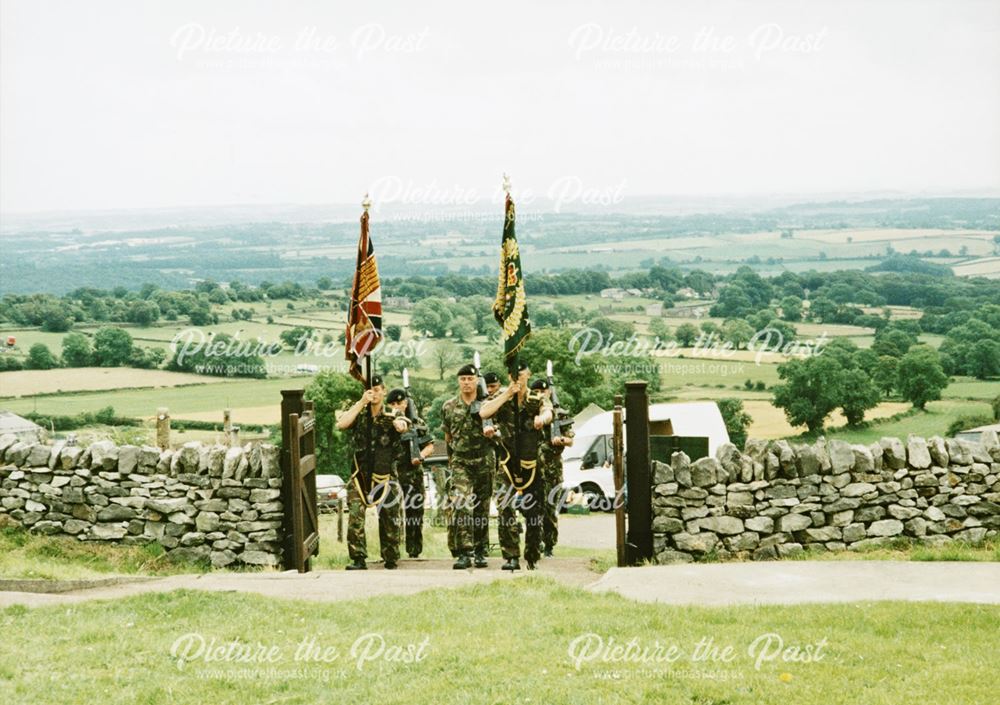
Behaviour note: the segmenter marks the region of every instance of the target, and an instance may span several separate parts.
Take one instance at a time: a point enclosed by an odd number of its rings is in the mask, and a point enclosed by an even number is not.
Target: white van
[[[610,509],[615,495],[612,466],[613,456],[612,436],[613,432],[613,412],[608,411],[594,416],[575,429],[574,445],[565,450],[562,457],[564,478],[563,489],[581,494],[592,509]],[[708,456],[714,456],[718,447],[730,441],[720,410],[715,402],[656,403],[649,407],[650,435],[708,438]]]

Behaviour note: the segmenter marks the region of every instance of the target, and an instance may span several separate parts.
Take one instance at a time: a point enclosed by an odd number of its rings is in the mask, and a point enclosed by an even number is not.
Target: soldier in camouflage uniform
[[[406,392],[402,387],[390,391],[387,397],[387,403],[397,417],[406,419],[409,431],[416,430],[417,435],[411,441],[417,445],[420,456],[419,460],[413,457],[409,441],[405,440],[401,443],[400,452],[397,463],[399,480],[403,496],[403,517],[405,533],[405,546],[408,557],[417,558],[422,551],[422,529],[424,517],[424,475],[423,460],[430,455],[433,449],[433,438],[428,435],[423,421],[418,418],[414,421],[405,416],[408,404]]]
[[[539,448],[539,467],[544,485],[544,510],[542,536],[544,556],[551,557],[558,538],[558,523],[559,505],[562,495],[561,488],[564,480],[562,462],[562,455],[565,448],[573,444],[573,433],[571,429],[564,435],[553,438],[552,433],[553,425],[549,424],[543,429],[542,438]],[[538,379],[532,383],[531,388],[544,393],[546,399],[551,403],[551,389],[546,379]]]
[[[524,515],[526,524],[524,555],[529,570],[533,569],[541,556],[543,513],[543,484],[537,463],[542,430],[552,419],[552,406],[541,392],[529,394],[527,381],[531,371],[522,363],[518,368],[517,380],[512,377],[509,386],[495,394],[483,404],[480,414],[484,418],[494,418],[500,433],[501,463],[514,455],[511,451],[516,438],[518,443],[516,456],[520,459],[521,470],[530,480],[517,487],[510,469],[502,468],[498,480],[497,503],[500,516],[499,533],[502,555],[506,559],[502,570],[520,570],[520,525],[517,518],[517,511]],[[515,396],[517,400],[517,412],[515,413]]]
[[[336,424],[339,430],[351,432],[354,470],[348,484],[348,506],[349,512],[347,538],[349,556],[352,562],[347,566],[348,570],[366,570],[367,547],[365,527],[366,511],[369,506],[375,506],[378,516],[381,555],[386,569],[395,569],[398,563],[401,522],[401,507],[397,468],[401,445],[400,435],[407,430],[406,420],[385,412],[383,405],[385,390],[381,377],[373,376],[371,386],[353,406],[341,415]],[[369,453],[374,460],[372,477],[367,477]],[[371,418],[371,433],[369,437],[367,420],[363,413],[366,409]]]
[[[494,460],[491,441],[484,435],[481,420],[473,416],[472,411],[477,394],[478,376],[474,365],[464,365],[458,372],[459,394],[445,402],[442,408],[442,424],[448,449],[450,476],[450,488],[449,497],[452,535],[449,542],[457,559],[453,568],[487,567],[489,511]]]

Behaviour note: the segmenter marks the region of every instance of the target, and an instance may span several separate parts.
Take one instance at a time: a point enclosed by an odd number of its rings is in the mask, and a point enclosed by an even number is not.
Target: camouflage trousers
[[[380,550],[382,559],[386,562],[398,562],[400,554],[399,548],[402,523],[401,518],[401,491],[397,480],[393,476],[385,486],[386,491],[383,497],[382,486],[378,485],[372,491],[374,498],[380,500],[374,507],[378,517]],[[352,561],[367,558],[366,520],[367,506],[353,479],[349,483],[347,498],[349,512],[347,534],[348,553]]]
[[[454,557],[457,553],[455,546],[455,540],[451,517],[450,497],[451,489],[450,477],[451,473],[447,467],[435,466],[432,471],[432,477],[435,489],[435,500],[433,526],[445,526],[447,533],[447,544],[449,550]]]
[[[450,472],[448,502],[450,506],[448,513],[449,517],[449,547],[454,555],[458,555],[488,550],[489,512],[492,481],[492,466],[485,463],[483,459],[472,461],[452,459],[449,466]]]
[[[425,488],[423,468],[418,466],[406,470],[400,473],[400,482],[403,495],[403,518],[405,538],[405,550],[410,557],[416,557],[422,552],[423,544],[423,535],[422,531],[424,518]]]
[[[520,544],[521,524],[518,517],[518,513],[524,516],[526,526],[524,548],[524,557],[528,562],[537,563],[541,556],[542,533],[544,518],[544,507],[543,481],[539,477],[519,496],[502,469],[497,477],[497,490],[494,496],[498,507],[499,519],[498,531],[502,555],[505,559],[521,557]]]
[[[558,541],[558,528],[559,502],[561,495],[561,487],[564,480],[561,459],[557,458],[554,462],[547,462],[542,469],[542,477],[544,485],[543,504],[543,517],[542,540],[546,550],[553,550]]]

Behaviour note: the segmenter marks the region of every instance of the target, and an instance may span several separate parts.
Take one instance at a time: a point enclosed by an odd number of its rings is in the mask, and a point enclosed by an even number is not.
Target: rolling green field
[[[886,436],[904,438],[911,434],[927,437],[938,435],[943,436],[952,422],[959,418],[974,414],[991,415],[991,406],[985,402],[949,400],[942,400],[928,403],[925,411],[916,411],[896,420],[881,422],[865,428],[851,429],[828,429],[825,435],[838,438],[853,443],[870,443]]]
[[[57,384],[46,384],[45,392],[60,388],[65,394],[33,393],[22,384],[4,384],[14,373],[0,373],[0,407],[18,413],[73,414],[112,406],[119,415],[149,419],[159,407],[166,406],[173,417],[212,421],[221,419],[222,408],[232,408],[235,423],[276,423],[281,389],[303,388],[312,377],[295,370],[301,364],[344,369],[343,349],[338,341],[343,329],[345,313],[336,305],[319,306],[297,300],[289,310],[286,301],[236,305],[254,310],[260,317],[252,321],[229,321],[230,303],[216,308],[222,322],[196,328],[198,336],[225,333],[245,341],[278,341],[281,333],[294,326],[311,326],[332,339],[300,356],[287,347],[278,355],[267,358],[268,380],[220,380],[206,377],[212,384],[146,389],[143,376],[119,367],[108,371],[110,376],[121,375],[120,389],[106,381],[99,385],[109,391],[90,392],[74,391],[93,389],[93,374],[74,378],[71,368],[42,373],[61,378]],[[758,364],[744,350],[732,356],[685,350],[682,357],[675,353],[659,357],[662,391],[653,395],[653,401],[672,399],[716,399],[733,396],[747,398],[750,414],[758,416],[753,427],[768,437],[795,432],[767,402],[771,392],[745,397],[744,381],[763,382],[768,389],[781,381],[776,370],[781,358],[770,357]],[[836,432],[863,439],[910,433],[942,434],[956,417],[989,412],[985,402],[1000,394],[1000,382],[956,378],[943,394],[944,401],[931,404],[928,413],[894,421],[872,421],[868,428]],[[650,336],[646,305],[660,302],[647,296],[614,301],[594,294],[536,298],[536,306],[547,307],[557,302],[579,307],[590,317],[599,312],[612,320],[632,322],[640,336]],[[856,326],[802,322],[795,325],[802,339],[847,337],[861,347],[871,346],[874,330]],[[160,321],[157,326],[126,328],[139,345],[167,349],[177,334],[191,328],[183,322]],[[420,366],[411,366],[411,376],[433,385],[439,394],[448,384],[439,381],[433,352],[447,341],[425,338]],[[43,342],[58,354],[64,334],[30,330],[14,330],[22,355],[32,343]],[[403,326],[403,341],[412,339],[409,311],[388,311],[384,322]],[[708,320],[721,326],[723,319],[664,317],[663,321],[671,329],[688,322],[700,325]],[[626,371],[617,372],[618,359],[595,357],[609,375],[628,375]],[[467,342],[485,352],[496,344],[476,335]],[[893,311],[893,317],[912,317],[914,311],[905,307]],[[940,346],[942,336],[923,335],[921,340]],[[873,414],[883,416],[897,412],[889,405]],[[92,335],[97,327],[85,326],[76,330]],[[706,305],[712,302],[685,301],[681,305]]]

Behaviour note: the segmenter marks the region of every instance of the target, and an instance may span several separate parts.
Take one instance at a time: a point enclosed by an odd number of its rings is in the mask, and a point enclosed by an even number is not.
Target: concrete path
[[[569,585],[584,587],[599,577],[589,569],[589,560],[582,558],[560,558],[543,560],[536,571],[521,570],[513,574],[500,570],[501,558],[490,558],[490,568],[460,571],[451,569],[451,560],[426,559],[402,560],[398,570],[386,571],[378,564],[371,564],[368,571],[320,571],[304,574],[293,572],[219,572],[170,576],[158,579],[145,579],[77,590],[61,590],[57,593],[0,591],[0,608],[18,603],[29,607],[127,597],[152,592],[164,592],[181,589],[221,592],[247,592],[268,596],[329,602],[387,595],[408,595],[430,589],[453,588],[499,580],[519,579],[529,575],[543,575]]]
[[[685,564],[636,568],[613,568],[587,589],[599,592],[614,592],[634,600],[679,605],[724,606],[728,605],[822,603],[893,600],[965,602],[1000,604],[1000,563],[943,562],[835,561],[769,561],[760,562],[709,564]]]
[[[529,575],[540,575],[597,592],[613,592],[638,601],[683,605],[719,606],[749,604],[781,604],[894,600],[917,600],[1000,604],[1000,563],[946,563],[859,561],[774,562],[656,566],[622,569],[614,568],[599,579],[588,567],[587,559],[556,558],[540,562],[538,572],[521,571],[513,575],[499,571],[500,559],[492,559],[490,568],[483,570],[453,571],[448,560],[403,561],[399,570],[386,571],[377,566],[365,572],[321,571],[302,575],[292,572],[246,573],[215,573],[173,576],[55,593],[0,591],[0,607],[18,604],[29,606],[57,605],[181,589],[254,593],[266,596],[328,602],[385,595],[407,595],[430,589],[446,589],[498,580],[517,580]]]

